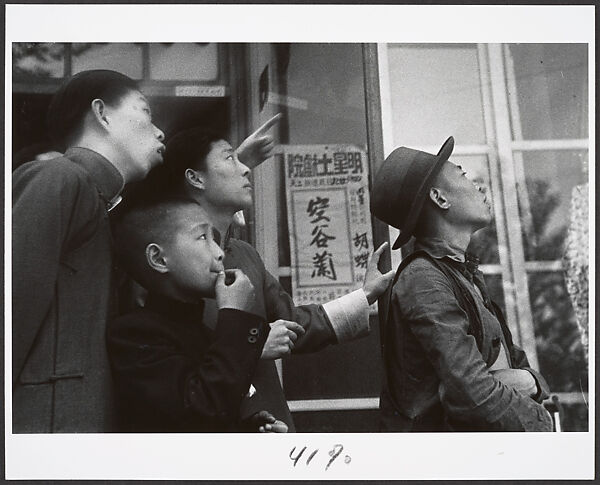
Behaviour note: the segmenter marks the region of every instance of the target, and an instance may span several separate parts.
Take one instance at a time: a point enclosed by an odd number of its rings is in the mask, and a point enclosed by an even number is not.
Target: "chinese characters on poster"
[[[368,162],[365,150],[354,146],[344,145],[282,145],[285,166],[286,194],[290,234],[292,288],[294,301],[298,304],[327,302],[362,286],[369,256],[373,249],[368,190]]]

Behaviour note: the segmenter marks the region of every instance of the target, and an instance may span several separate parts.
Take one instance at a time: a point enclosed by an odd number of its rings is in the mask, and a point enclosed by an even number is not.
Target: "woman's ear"
[[[202,175],[198,171],[191,168],[187,168],[184,173],[185,178],[187,183],[196,188],[200,189],[204,189],[204,181]]]
[[[150,243],[146,248],[145,254],[148,265],[154,270],[160,273],[167,273],[168,271],[167,263],[165,258],[163,249],[158,244],[154,243]]]
[[[432,187],[429,192],[429,198],[435,205],[444,210],[448,210],[451,206],[451,204],[441,189],[434,187]]]

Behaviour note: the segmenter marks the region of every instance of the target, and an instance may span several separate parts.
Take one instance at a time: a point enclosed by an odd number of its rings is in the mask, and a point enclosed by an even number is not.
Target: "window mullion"
[[[488,49],[491,80],[491,89],[493,110],[495,121],[498,155],[499,173],[502,184],[502,191],[509,248],[509,259],[513,280],[513,293],[516,304],[517,324],[516,340],[525,350],[532,366],[539,368],[530,302],[527,277],[525,269],[524,252],[519,214],[517,187],[517,181],[511,145],[511,134],[509,108],[507,98],[507,87],[504,75],[504,67],[501,44],[489,44]]]
[[[478,44],[478,52],[480,79],[482,91],[482,101],[486,138],[489,147],[488,164],[490,171],[490,182],[493,199],[494,218],[496,225],[499,258],[502,271],[502,281],[507,322],[511,328],[516,331],[518,327],[517,303],[515,297],[512,281],[513,277],[510,265],[508,246],[507,225],[505,220],[504,205],[500,180],[500,169],[496,147],[497,143],[494,125],[494,110],[492,104],[492,97],[487,48],[486,44]]]

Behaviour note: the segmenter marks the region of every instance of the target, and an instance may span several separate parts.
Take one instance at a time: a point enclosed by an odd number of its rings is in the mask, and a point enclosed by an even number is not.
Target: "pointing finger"
[[[375,256],[376,254],[378,258],[379,257],[387,247],[389,244],[387,241],[383,243],[379,246],[379,247],[374,253]]]
[[[267,121],[257,129],[254,133],[255,134],[261,134],[267,131],[276,124],[278,123],[283,116],[282,113],[278,113]]]

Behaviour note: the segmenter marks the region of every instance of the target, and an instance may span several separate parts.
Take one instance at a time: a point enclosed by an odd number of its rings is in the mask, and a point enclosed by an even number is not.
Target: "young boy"
[[[112,310],[112,268],[111,241],[108,214],[126,183],[143,178],[152,167],[162,162],[164,134],[153,124],[147,101],[133,80],[115,71],[95,70],[81,72],[70,79],[58,90],[49,108],[48,126],[63,155],[50,160],[34,161],[21,165],[13,172],[12,247],[12,343],[13,427],[14,433],[82,432],[103,432],[113,430],[114,417],[110,377],[105,341],[106,321]]]
[[[242,423],[239,416],[240,403],[249,390],[252,378],[269,330],[263,318],[250,312],[255,296],[253,285],[242,271],[234,269],[227,272],[234,280],[227,285],[218,233],[213,228],[206,214],[195,201],[178,198],[134,202],[132,207],[121,207],[114,219],[114,233],[117,256],[126,271],[149,292],[145,306],[110,322],[107,335],[108,348],[123,422],[122,430],[142,432],[216,432],[250,430],[251,423]],[[216,298],[218,317],[214,331],[203,325],[203,298]],[[268,415],[254,417],[255,430],[268,431],[281,424]]]

